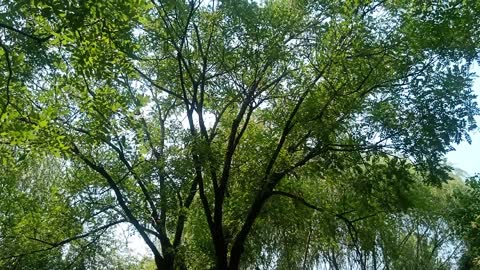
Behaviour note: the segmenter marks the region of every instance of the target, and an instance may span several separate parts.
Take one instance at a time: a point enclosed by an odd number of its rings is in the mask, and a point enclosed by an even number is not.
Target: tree
[[[12,147],[48,153],[66,161],[63,169],[78,175],[85,181],[72,181],[80,197],[109,202],[112,209],[132,225],[149,247],[159,269],[189,268],[188,252],[199,252],[205,266],[220,269],[236,269],[248,264],[251,236],[268,228],[260,221],[277,211],[285,211],[285,199],[321,210],[326,194],[301,194],[302,186],[319,186],[326,181],[345,183],[365,196],[351,204],[331,208],[330,218],[344,222],[350,231],[353,222],[347,211],[369,212],[370,198],[379,193],[394,194],[391,202],[386,197],[375,202],[386,210],[402,201],[402,193],[415,178],[437,185],[449,178],[449,168],[442,161],[442,156],[461,140],[469,140],[468,132],[474,128],[478,109],[470,88],[471,74],[468,67],[479,55],[480,5],[475,1],[428,2],[402,1],[298,1],[291,0],[253,1],[52,1],[4,1],[1,11],[5,21],[0,22],[2,69],[6,76],[2,79],[1,142]]]
[[[479,221],[479,210],[480,202],[478,198],[479,190],[480,186],[478,180],[479,175],[475,175],[474,177],[471,177],[466,180],[466,184],[467,188],[465,190],[456,192],[453,201],[454,203],[450,214],[455,222],[455,228],[457,232],[466,243],[466,250],[462,255],[459,269],[465,270],[470,269],[478,269],[480,265],[479,247],[480,241],[478,237]]]
[[[17,152],[14,159],[1,168],[0,175],[0,181],[2,188],[0,195],[0,268],[5,269],[117,269],[129,269],[126,258],[117,253],[121,250],[118,241],[108,229],[125,221],[113,213],[111,203],[90,198],[82,198],[75,186],[76,179],[63,170],[64,166],[59,160],[51,157],[47,159],[26,153],[17,148]],[[99,207],[105,202],[108,207]],[[7,152],[8,148],[2,147]]]

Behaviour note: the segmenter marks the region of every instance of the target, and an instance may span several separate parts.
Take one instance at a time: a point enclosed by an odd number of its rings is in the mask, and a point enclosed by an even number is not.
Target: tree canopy
[[[139,0],[114,1],[4,0],[0,4],[0,89],[0,157],[2,164],[0,175],[0,266],[10,269],[89,269],[137,267],[124,262],[115,248],[114,227],[127,222],[148,246],[157,269],[302,269],[318,267],[337,269],[449,269],[456,265],[473,270],[479,256],[477,180],[451,182],[452,171],[443,156],[462,140],[470,141],[469,132],[476,128],[475,117],[480,113],[471,88],[471,64],[480,59],[480,2],[474,0],[434,1],[355,1],[267,0],[263,1]]]

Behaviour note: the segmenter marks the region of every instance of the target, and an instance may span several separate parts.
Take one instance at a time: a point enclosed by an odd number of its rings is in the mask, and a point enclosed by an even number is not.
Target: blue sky
[[[474,175],[476,173],[480,173],[480,128],[471,132],[472,144],[468,144],[467,142],[463,142],[457,146],[455,146],[456,150],[451,152],[447,154],[447,160],[455,167],[462,169],[470,175]],[[477,76],[474,81],[473,85],[473,89],[477,96],[477,103],[480,103],[480,66],[477,64],[475,64],[472,70]],[[480,117],[476,117],[477,125],[480,125]]]

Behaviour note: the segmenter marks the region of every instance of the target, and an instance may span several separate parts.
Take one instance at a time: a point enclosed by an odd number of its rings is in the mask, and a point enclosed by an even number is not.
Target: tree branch
[[[54,36],[52,35],[41,37],[33,35],[21,30],[15,28],[9,25],[0,22],[0,27],[10,30],[24,36],[34,40],[38,42],[42,43],[48,40]]]
[[[136,218],[128,206],[124,197],[122,193],[112,177],[101,165],[96,164],[81,153],[77,146],[74,143],[71,149],[72,153],[76,156],[80,158],[85,164],[93,170],[100,174],[108,183],[111,187],[115,194],[118,202],[120,206],[125,213],[127,217],[129,222],[135,227],[140,234],[143,239],[154,255],[156,261],[158,265],[165,265],[166,262],[158,250],[155,245],[148,236],[140,223]]]
[[[154,81],[148,76],[139,69],[137,67],[133,67],[135,71],[137,71],[138,74],[156,88],[162,91],[179,99],[185,102],[186,102],[184,98],[178,94],[158,84]]]
[[[76,240],[84,238],[96,233],[96,232],[107,229],[118,224],[128,221],[126,219],[122,219],[120,220],[114,221],[104,225],[85,233],[57,242],[53,243],[48,242],[41,239],[38,239],[34,237],[27,237],[28,239],[43,243],[48,245],[52,247],[58,247]]]
[[[0,258],[0,260],[5,260],[31,255],[38,253],[47,251],[60,247],[73,241],[81,239],[87,237],[96,233],[103,230],[104,231],[109,228],[118,224],[127,221],[124,219],[116,221],[115,221],[97,228],[87,233],[86,233],[79,235],[57,242],[53,243],[32,237],[25,237],[28,239],[39,242],[45,244],[49,246],[48,248],[39,249],[31,251],[31,252],[14,255],[9,256]]]
[[[0,46],[3,50],[5,54],[5,59],[6,59],[8,75],[5,87],[5,92],[6,100],[2,107],[2,111],[0,114],[0,116],[4,114],[5,113],[7,108],[10,103],[10,84],[13,76],[12,65],[10,57],[9,51],[5,44],[0,40]]]

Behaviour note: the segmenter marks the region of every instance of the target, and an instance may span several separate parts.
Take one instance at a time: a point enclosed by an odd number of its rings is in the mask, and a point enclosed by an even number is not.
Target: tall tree
[[[151,251],[158,269],[187,269],[188,244],[208,240],[202,254],[218,269],[239,269],[245,260],[250,235],[261,228],[261,219],[291,199],[317,207],[328,194],[311,194],[313,203],[297,191],[300,186],[342,179],[357,191],[371,194],[391,190],[395,200],[415,177],[436,185],[447,180],[449,168],[442,161],[442,156],[463,139],[469,140],[468,131],[475,128],[474,116],[479,113],[471,89],[470,65],[479,55],[480,6],[478,1],[328,1],[288,0],[254,1],[155,1],[3,1],[0,39],[3,76],[1,103],[1,143],[50,153],[66,160],[65,170],[83,173],[85,181],[77,181],[74,186],[87,195],[90,188],[106,188],[116,201],[110,205],[134,227]],[[331,214],[347,224],[352,224],[345,210]],[[380,204],[388,210],[388,199]]]

